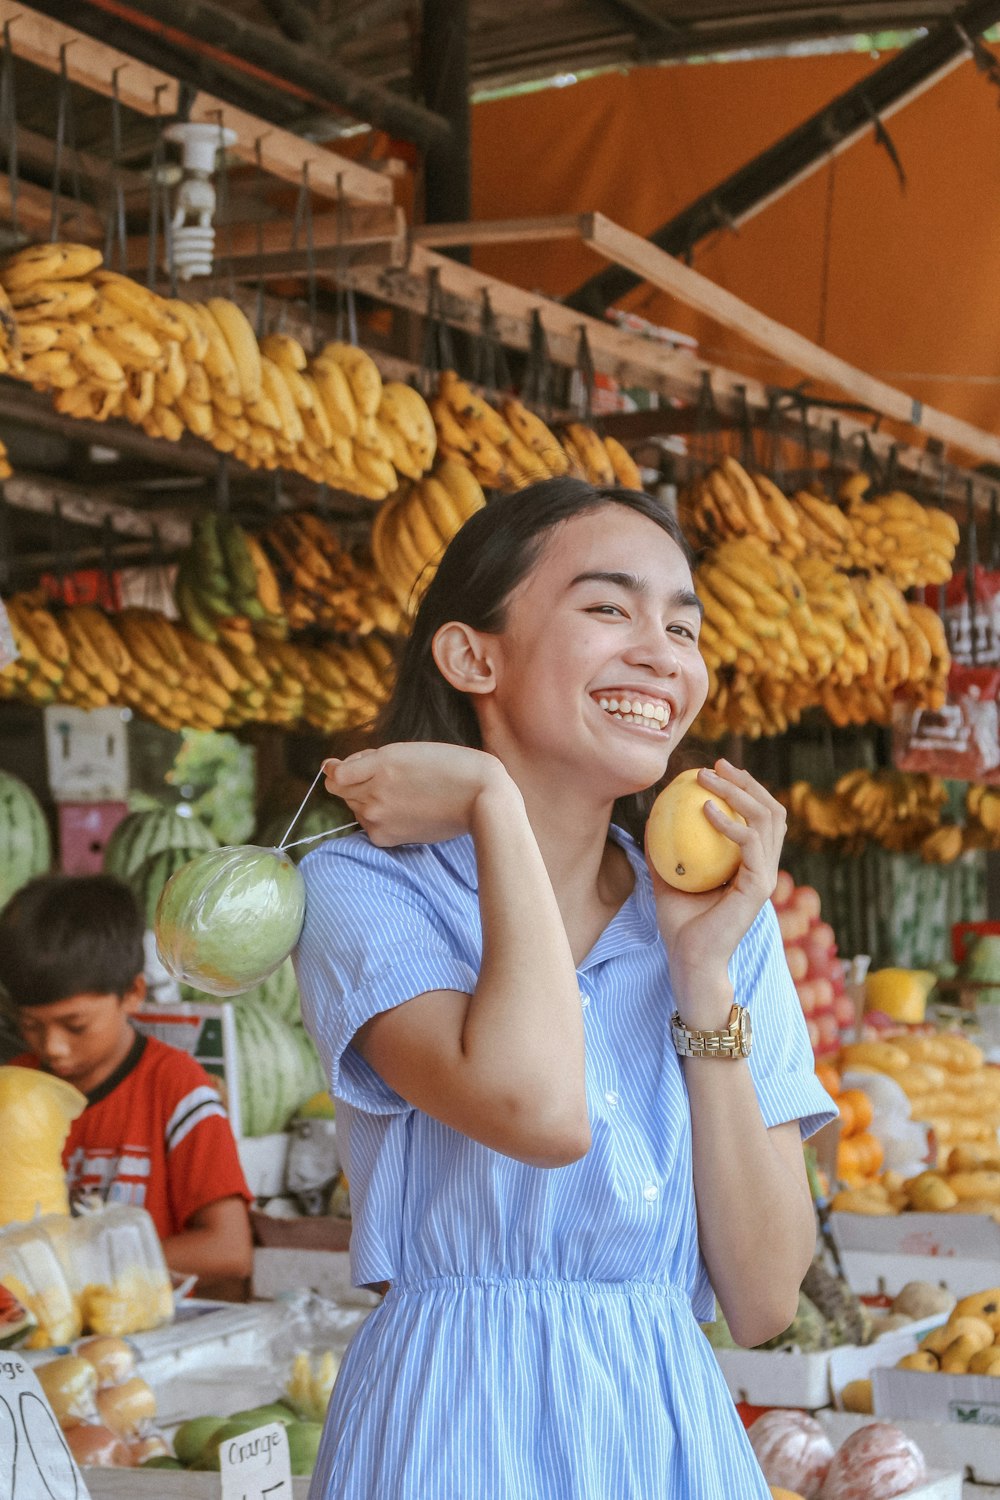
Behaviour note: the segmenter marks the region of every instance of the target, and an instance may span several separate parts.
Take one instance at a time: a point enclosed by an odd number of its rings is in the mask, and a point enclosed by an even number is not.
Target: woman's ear
[[[495,672],[488,648],[489,637],[461,622],[449,622],[438,629],[432,641],[432,654],[439,671],[448,683],[458,691],[471,694],[486,694],[493,690],[496,683]]]

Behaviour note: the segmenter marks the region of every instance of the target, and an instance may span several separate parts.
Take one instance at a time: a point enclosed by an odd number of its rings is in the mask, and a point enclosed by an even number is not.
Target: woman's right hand
[[[475,815],[481,798],[516,797],[520,802],[520,794],[499,759],[483,751],[444,743],[406,742],[362,750],[344,759],[331,758],[323,763],[326,789],[348,804],[373,844],[381,847],[444,841],[473,831]]]

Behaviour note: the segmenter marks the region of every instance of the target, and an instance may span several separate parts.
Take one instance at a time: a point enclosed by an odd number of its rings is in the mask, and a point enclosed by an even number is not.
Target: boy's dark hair
[[[690,563],[692,556],[677,521],[661,502],[644,492],[616,487],[597,487],[576,478],[562,477],[543,481],[495,499],[471,516],[449,544],[422,599],[402,655],[392,695],[375,726],[375,743],[437,741],[482,748],[478,722],[470,698],[450,685],[440,673],[432,656],[432,641],[440,626],[454,619],[489,634],[502,630],[509,598],[534,565],[552,530],[567,519],[607,506],[621,506],[646,517],[669,535]],[[648,792],[619,800],[614,818],[638,835],[653,796]]]
[[[45,875],[35,878],[16,892],[0,913],[0,988],[11,1007],[46,1005],[81,994],[125,994],[144,969],[143,924],[135,898],[128,886],[114,876],[102,875],[85,876]]]

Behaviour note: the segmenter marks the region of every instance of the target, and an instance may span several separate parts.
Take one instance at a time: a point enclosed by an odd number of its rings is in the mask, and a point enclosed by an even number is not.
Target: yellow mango
[[[937,1357],[929,1351],[921,1349],[903,1357],[897,1361],[896,1368],[931,1373],[936,1372],[939,1368],[939,1363]]]
[[[714,890],[731,880],[739,867],[741,857],[738,845],[711,825],[704,811],[706,802],[711,801],[728,817],[745,827],[745,820],[728,805],[720,795],[700,786],[697,768],[679,774],[658,796],[650,812],[646,831],[649,856],[660,877],[669,885],[679,890],[699,893]]]

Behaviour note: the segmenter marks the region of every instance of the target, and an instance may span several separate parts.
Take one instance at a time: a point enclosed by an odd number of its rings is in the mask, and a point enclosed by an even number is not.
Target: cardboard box
[[[302,1216],[293,1218],[272,1216],[259,1210],[251,1210],[250,1215],[255,1244],[264,1248],[338,1251],[348,1251],[351,1231],[351,1220],[330,1215]]]
[[[931,1256],[1000,1261],[1000,1225],[988,1214],[925,1213],[909,1212],[891,1216],[880,1216],[835,1212],[830,1214],[830,1225],[839,1251],[875,1252],[888,1255]]]
[[[219,1081],[233,1133],[239,1143],[241,1132],[240,1095],[236,1033],[233,1007],[228,1004],[198,1004],[179,1002],[175,1004],[147,1005],[133,1016],[132,1020],[137,1029],[187,1053]]]
[[[895,1331],[866,1346],[845,1346],[831,1351],[830,1366],[830,1377],[833,1405],[837,1410],[842,1410],[841,1393],[850,1381],[871,1377],[875,1368],[891,1368],[899,1359],[915,1350],[925,1334],[946,1321],[946,1316],[942,1314],[915,1321],[910,1325]]]
[[[879,1367],[872,1372],[873,1401],[876,1414],[888,1418],[909,1417],[932,1422],[961,1424],[963,1431],[974,1426],[991,1428],[995,1450],[1000,1454],[1000,1381],[991,1376],[928,1374],[918,1371]],[[1000,1478],[1000,1461],[996,1467]]]
[[[63,801],[57,804],[59,867],[63,874],[83,875],[100,873],[103,869],[104,850],[114,830],[127,814],[128,808],[124,801],[72,802]]]
[[[988,1495],[996,1493],[991,1486],[1000,1484],[1000,1442],[994,1429],[947,1422],[932,1422],[912,1418],[882,1416],[878,1420],[890,1420],[919,1446],[928,1464],[947,1470],[959,1470],[975,1488],[965,1487],[966,1498],[974,1495],[976,1500],[987,1500]],[[835,1446],[839,1446],[849,1434],[870,1422],[873,1418],[857,1414],[826,1410],[817,1415]],[[979,1486],[991,1487],[983,1491]]]
[[[125,801],[129,789],[129,770],[126,725],[129,711],[114,707],[89,710],[58,704],[44,708],[47,771],[50,787],[54,801],[90,802]]]
[[[915,1348],[924,1333],[944,1318],[922,1319],[908,1327],[888,1334],[868,1346],[849,1346],[814,1352],[750,1350],[715,1350],[716,1356],[734,1400],[757,1406],[774,1406],[816,1410],[830,1406],[837,1379],[840,1387],[856,1375],[834,1376],[838,1365],[864,1375],[879,1361],[890,1364]]]

